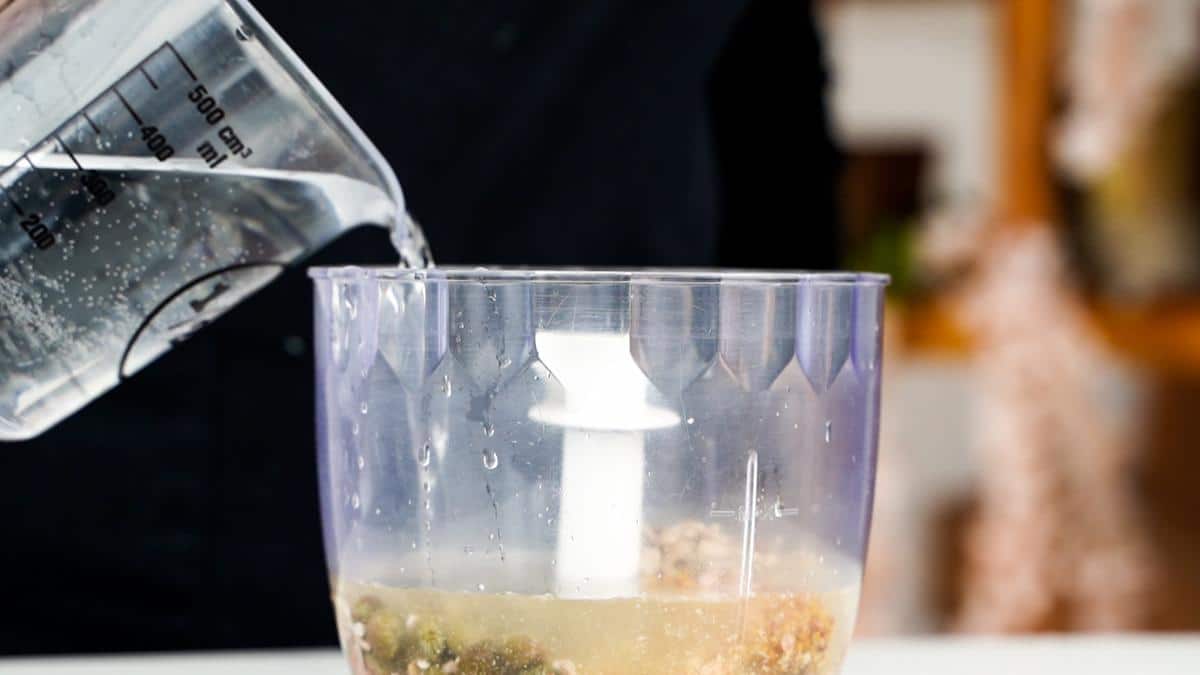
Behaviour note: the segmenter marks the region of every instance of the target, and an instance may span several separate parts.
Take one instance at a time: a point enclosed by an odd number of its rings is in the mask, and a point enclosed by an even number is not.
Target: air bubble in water
[[[479,583],[477,586],[478,591],[482,592],[485,591],[486,586],[482,583]]]
[[[431,462],[431,448],[430,444],[426,443],[419,449],[418,456],[418,462],[423,467],[428,467]]]
[[[364,415],[368,414],[369,406],[368,402],[365,401],[361,404],[360,409],[361,413]]]
[[[494,436],[495,432],[494,426],[489,422],[485,422],[482,427],[484,435],[489,438]]]
[[[443,375],[441,391],[446,395],[447,399],[448,398],[452,397],[452,393],[453,391],[451,381],[449,375]]]
[[[363,470],[365,467],[365,458],[360,454],[357,458],[357,466],[359,470]]]
[[[693,425],[695,422],[695,418],[693,417],[688,417],[686,421],[687,425]]]
[[[830,419],[825,422],[825,427],[824,438],[826,445],[832,442],[833,423]]]
[[[351,498],[351,505],[354,510],[356,510],[360,507],[361,503],[360,497],[359,497],[358,493],[354,493]]]
[[[492,449],[485,449],[482,454],[483,464],[486,469],[490,471],[497,469],[499,462],[499,457]]]

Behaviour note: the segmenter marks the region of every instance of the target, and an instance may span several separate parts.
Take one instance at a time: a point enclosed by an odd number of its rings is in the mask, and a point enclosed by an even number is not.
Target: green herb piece
[[[382,600],[375,596],[368,595],[360,598],[356,601],[351,609],[351,616],[353,621],[365,623],[367,620],[384,606]]]

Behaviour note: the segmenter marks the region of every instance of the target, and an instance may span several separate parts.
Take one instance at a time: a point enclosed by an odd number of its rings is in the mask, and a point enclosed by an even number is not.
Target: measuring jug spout
[[[407,262],[424,261],[424,239],[408,218],[397,178],[376,148],[249,3],[242,0],[175,0],[165,4],[138,0],[13,0],[0,8],[0,116],[0,441],[34,437],[128,377],[351,226],[374,224],[393,228]]]

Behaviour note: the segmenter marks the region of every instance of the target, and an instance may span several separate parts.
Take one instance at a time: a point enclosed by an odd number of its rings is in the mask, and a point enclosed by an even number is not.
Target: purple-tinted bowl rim
[[[535,283],[745,283],[882,287],[891,283],[887,274],[851,272],[780,271],[702,268],[639,268],[519,267],[503,266],[485,267],[451,266],[413,269],[390,266],[322,266],[310,268],[307,274],[315,280],[357,281],[380,280],[409,282],[433,280],[497,283],[512,282]]]

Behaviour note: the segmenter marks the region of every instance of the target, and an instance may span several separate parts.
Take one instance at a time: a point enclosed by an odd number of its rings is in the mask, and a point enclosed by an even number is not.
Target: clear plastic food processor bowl
[[[347,268],[315,270],[320,469],[327,550],[344,650],[358,675],[396,673],[836,673],[854,623],[872,500],[879,407],[881,315],[886,278],[867,275],[658,271],[404,270]]]

